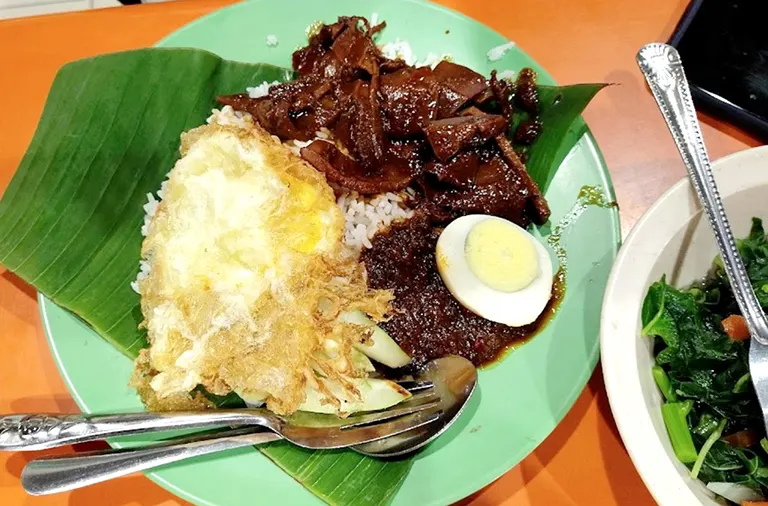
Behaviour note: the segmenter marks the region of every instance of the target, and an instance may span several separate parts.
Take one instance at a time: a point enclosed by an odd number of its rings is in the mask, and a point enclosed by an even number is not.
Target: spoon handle
[[[707,215],[723,260],[724,266],[738,305],[747,323],[751,336],[763,344],[768,344],[768,323],[756,297],[737,247],[713,176],[709,159],[703,140],[689,88],[679,54],[675,48],[666,44],[652,43],[643,47],[637,54],[637,62],[648,83],[654,97],[670,130],[700,201]]]
[[[281,439],[276,433],[266,430],[248,428],[220,433],[199,435],[135,449],[109,450],[70,456],[46,458],[31,461],[24,469],[21,475],[22,485],[27,492],[33,495],[45,495],[72,490],[190,458],[228,450],[267,443]]]

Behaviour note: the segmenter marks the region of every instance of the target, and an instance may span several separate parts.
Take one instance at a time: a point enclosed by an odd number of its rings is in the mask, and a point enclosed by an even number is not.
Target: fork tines
[[[355,428],[378,423],[400,417],[420,412],[438,408],[440,401],[439,396],[435,393],[431,384],[429,386],[421,388],[418,392],[405,402],[385,410],[357,415],[352,416],[348,418],[346,423],[340,427],[343,430]]]

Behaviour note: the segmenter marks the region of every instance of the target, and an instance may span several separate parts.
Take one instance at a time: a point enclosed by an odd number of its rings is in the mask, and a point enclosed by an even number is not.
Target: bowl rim
[[[629,233],[613,265],[604,294],[600,327],[601,361],[607,395],[614,419],[626,449],[634,465],[652,496],[660,506],[691,506],[703,504],[690,487],[691,481],[681,476],[673,456],[669,455],[656,434],[641,388],[634,340],[640,338],[636,319],[631,314],[639,314],[650,274],[658,254],[675,234],[703,212],[699,205],[690,181],[685,176],[661,195],[643,214]],[[768,184],[768,171],[755,170],[756,166],[768,166],[768,145],[735,152],[712,163],[722,198],[758,184]],[[684,212],[669,212],[670,207]],[[638,294],[637,282],[643,281]]]

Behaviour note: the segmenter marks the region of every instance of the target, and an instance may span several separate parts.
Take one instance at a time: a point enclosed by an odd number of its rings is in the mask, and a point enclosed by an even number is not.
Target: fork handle
[[[277,441],[282,438],[272,431],[254,432],[253,428],[224,432],[205,434],[134,449],[110,450],[86,453],[80,455],[45,458],[31,461],[24,469],[21,475],[22,486],[30,495],[45,495],[72,490],[190,458],[228,450]]]
[[[259,409],[218,410],[191,412],[175,412],[153,413],[149,412],[103,415],[50,415],[46,414],[24,415],[25,414],[0,416],[0,451],[22,451],[43,450],[65,445],[103,439],[115,436],[135,434],[155,431],[210,428],[220,426],[247,425],[257,425],[275,428],[275,417]]]

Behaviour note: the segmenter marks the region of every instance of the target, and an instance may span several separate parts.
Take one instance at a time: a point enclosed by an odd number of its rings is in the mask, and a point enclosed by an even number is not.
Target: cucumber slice
[[[369,339],[364,343],[356,343],[354,347],[373,360],[392,368],[397,368],[402,367],[410,363],[411,359],[384,330],[377,325],[361,311],[357,310],[343,313],[339,317],[341,321],[346,323],[368,327],[372,327],[372,333]]]
[[[341,406],[338,411],[333,403],[325,402],[325,395],[313,388],[308,386],[306,390],[306,399],[299,409],[300,411],[329,414],[349,414],[364,411],[372,411],[386,409],[399,403],[411,397],[409,392],[392,381],[374,378],[362,379],[348,379],[357,389],[361,395],[361,400],[353,399],[338,381],[325,378],[318,378],[331,393],[335,397],[341,401]]]

